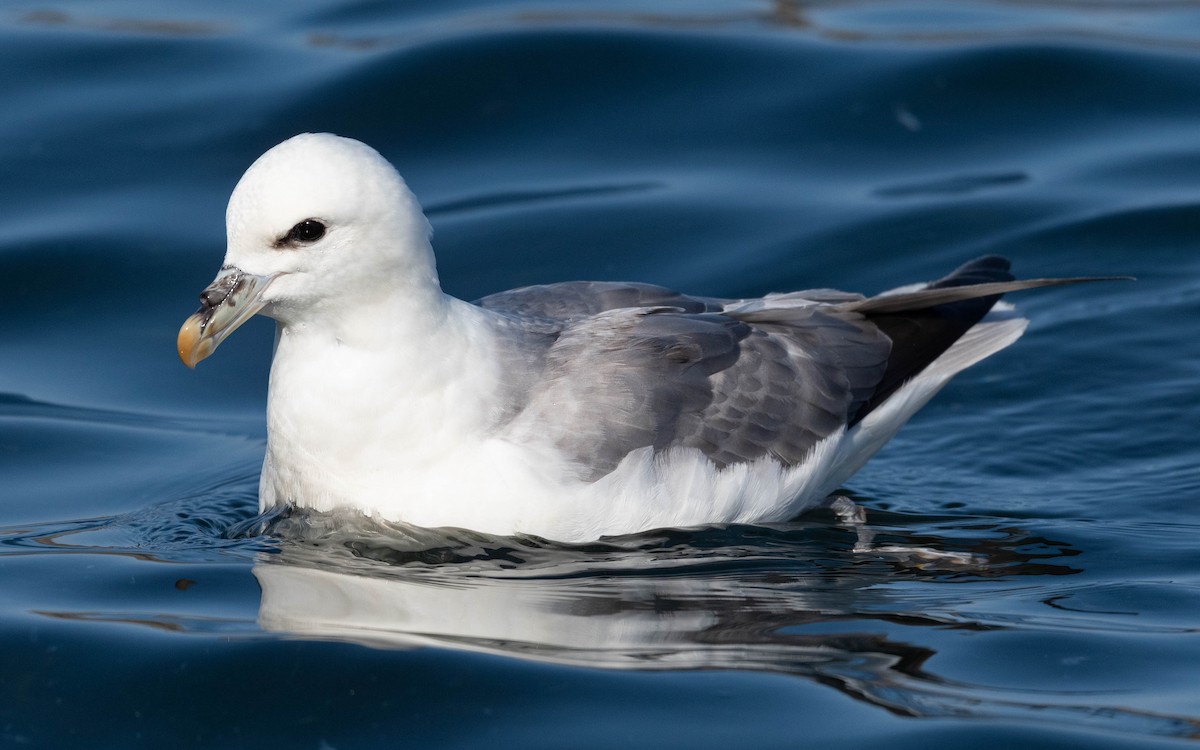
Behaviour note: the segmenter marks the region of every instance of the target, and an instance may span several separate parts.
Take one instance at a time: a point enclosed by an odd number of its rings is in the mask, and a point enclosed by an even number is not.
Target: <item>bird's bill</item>
[[[197,363],[211,355],[223,340],[265,305],[261,294],[276,276],[260,276],[246,273],[237,268],[227,268],[200,294],[201,307],[185,321],[178,333],[177,345],[180,358],[187,367],[194,368]]]

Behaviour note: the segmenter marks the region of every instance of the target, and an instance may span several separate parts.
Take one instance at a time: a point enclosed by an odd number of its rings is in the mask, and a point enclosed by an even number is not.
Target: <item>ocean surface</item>
[[[12,0],[0,6],[0,703],[0,748],[922,748],[1200,748],[1200,5],[1169,0],[936,2],[736,1],[181,2]],[[1012,299],[1033,322],[1018,344],[962,374],[844,489],[868,510],[869,531],[892,552],[854,553],[858,533],[822,512],[786,524],[664,530],[581,545],[256,511],[272,324],[252,320],[193,373],[178,362],[173,339],[224,255],[224,203],[241,173],[263,150],[300,131],[331,131],[368,141],[400,168],[430,214],[444,288],[468,300],[517,285],[572,279],[641,280],[723,297],[821,286],[868,292],[936,277],[978,254],[1006,254],[1020,276],[1133,275],[1139,280],[1027,292]]]

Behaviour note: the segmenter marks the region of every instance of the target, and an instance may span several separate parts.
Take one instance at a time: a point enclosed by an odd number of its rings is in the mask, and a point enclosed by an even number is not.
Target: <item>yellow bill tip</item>
[[[197,363],[211,355],[215,348],[213,340],[203,335],[203,316],[197,313],[189,317],[180,328],[177,339],[177,348],[180,359],[189,369],[194,369]]]

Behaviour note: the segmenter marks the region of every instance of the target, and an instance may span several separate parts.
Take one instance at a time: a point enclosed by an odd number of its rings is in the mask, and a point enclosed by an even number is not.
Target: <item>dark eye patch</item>
[[[300,245],[310,244],[322,238],[326,232],[326,225],[317,219],[307,219],[296,224],[283,236],[278,239],[274,246],[278,248],[288,246],[294,247]]]

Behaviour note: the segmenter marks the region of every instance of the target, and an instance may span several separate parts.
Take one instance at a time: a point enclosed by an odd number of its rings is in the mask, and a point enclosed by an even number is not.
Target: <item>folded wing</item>
[[[870,298],[828,290],[813,290],[738,301],[686,296],[652,285],[581,282],[530,287],[487,297],[477,303],[543,333],[539,364],[505,433],[512,440],[543,443],[568,458],[580,478],[593,481],[612,471],[629,452],[651,445],[656,452],[678,447],[697,449],[719,467],[770,457],[789,467],[804,462],[816,444],[838,431],[855,426],[955,344],[990,311],[1002,293],[1040,286],[1075,283],[1086,279],[1013,281],[1007,260],[989,255],[971,262],[936,282]]]

